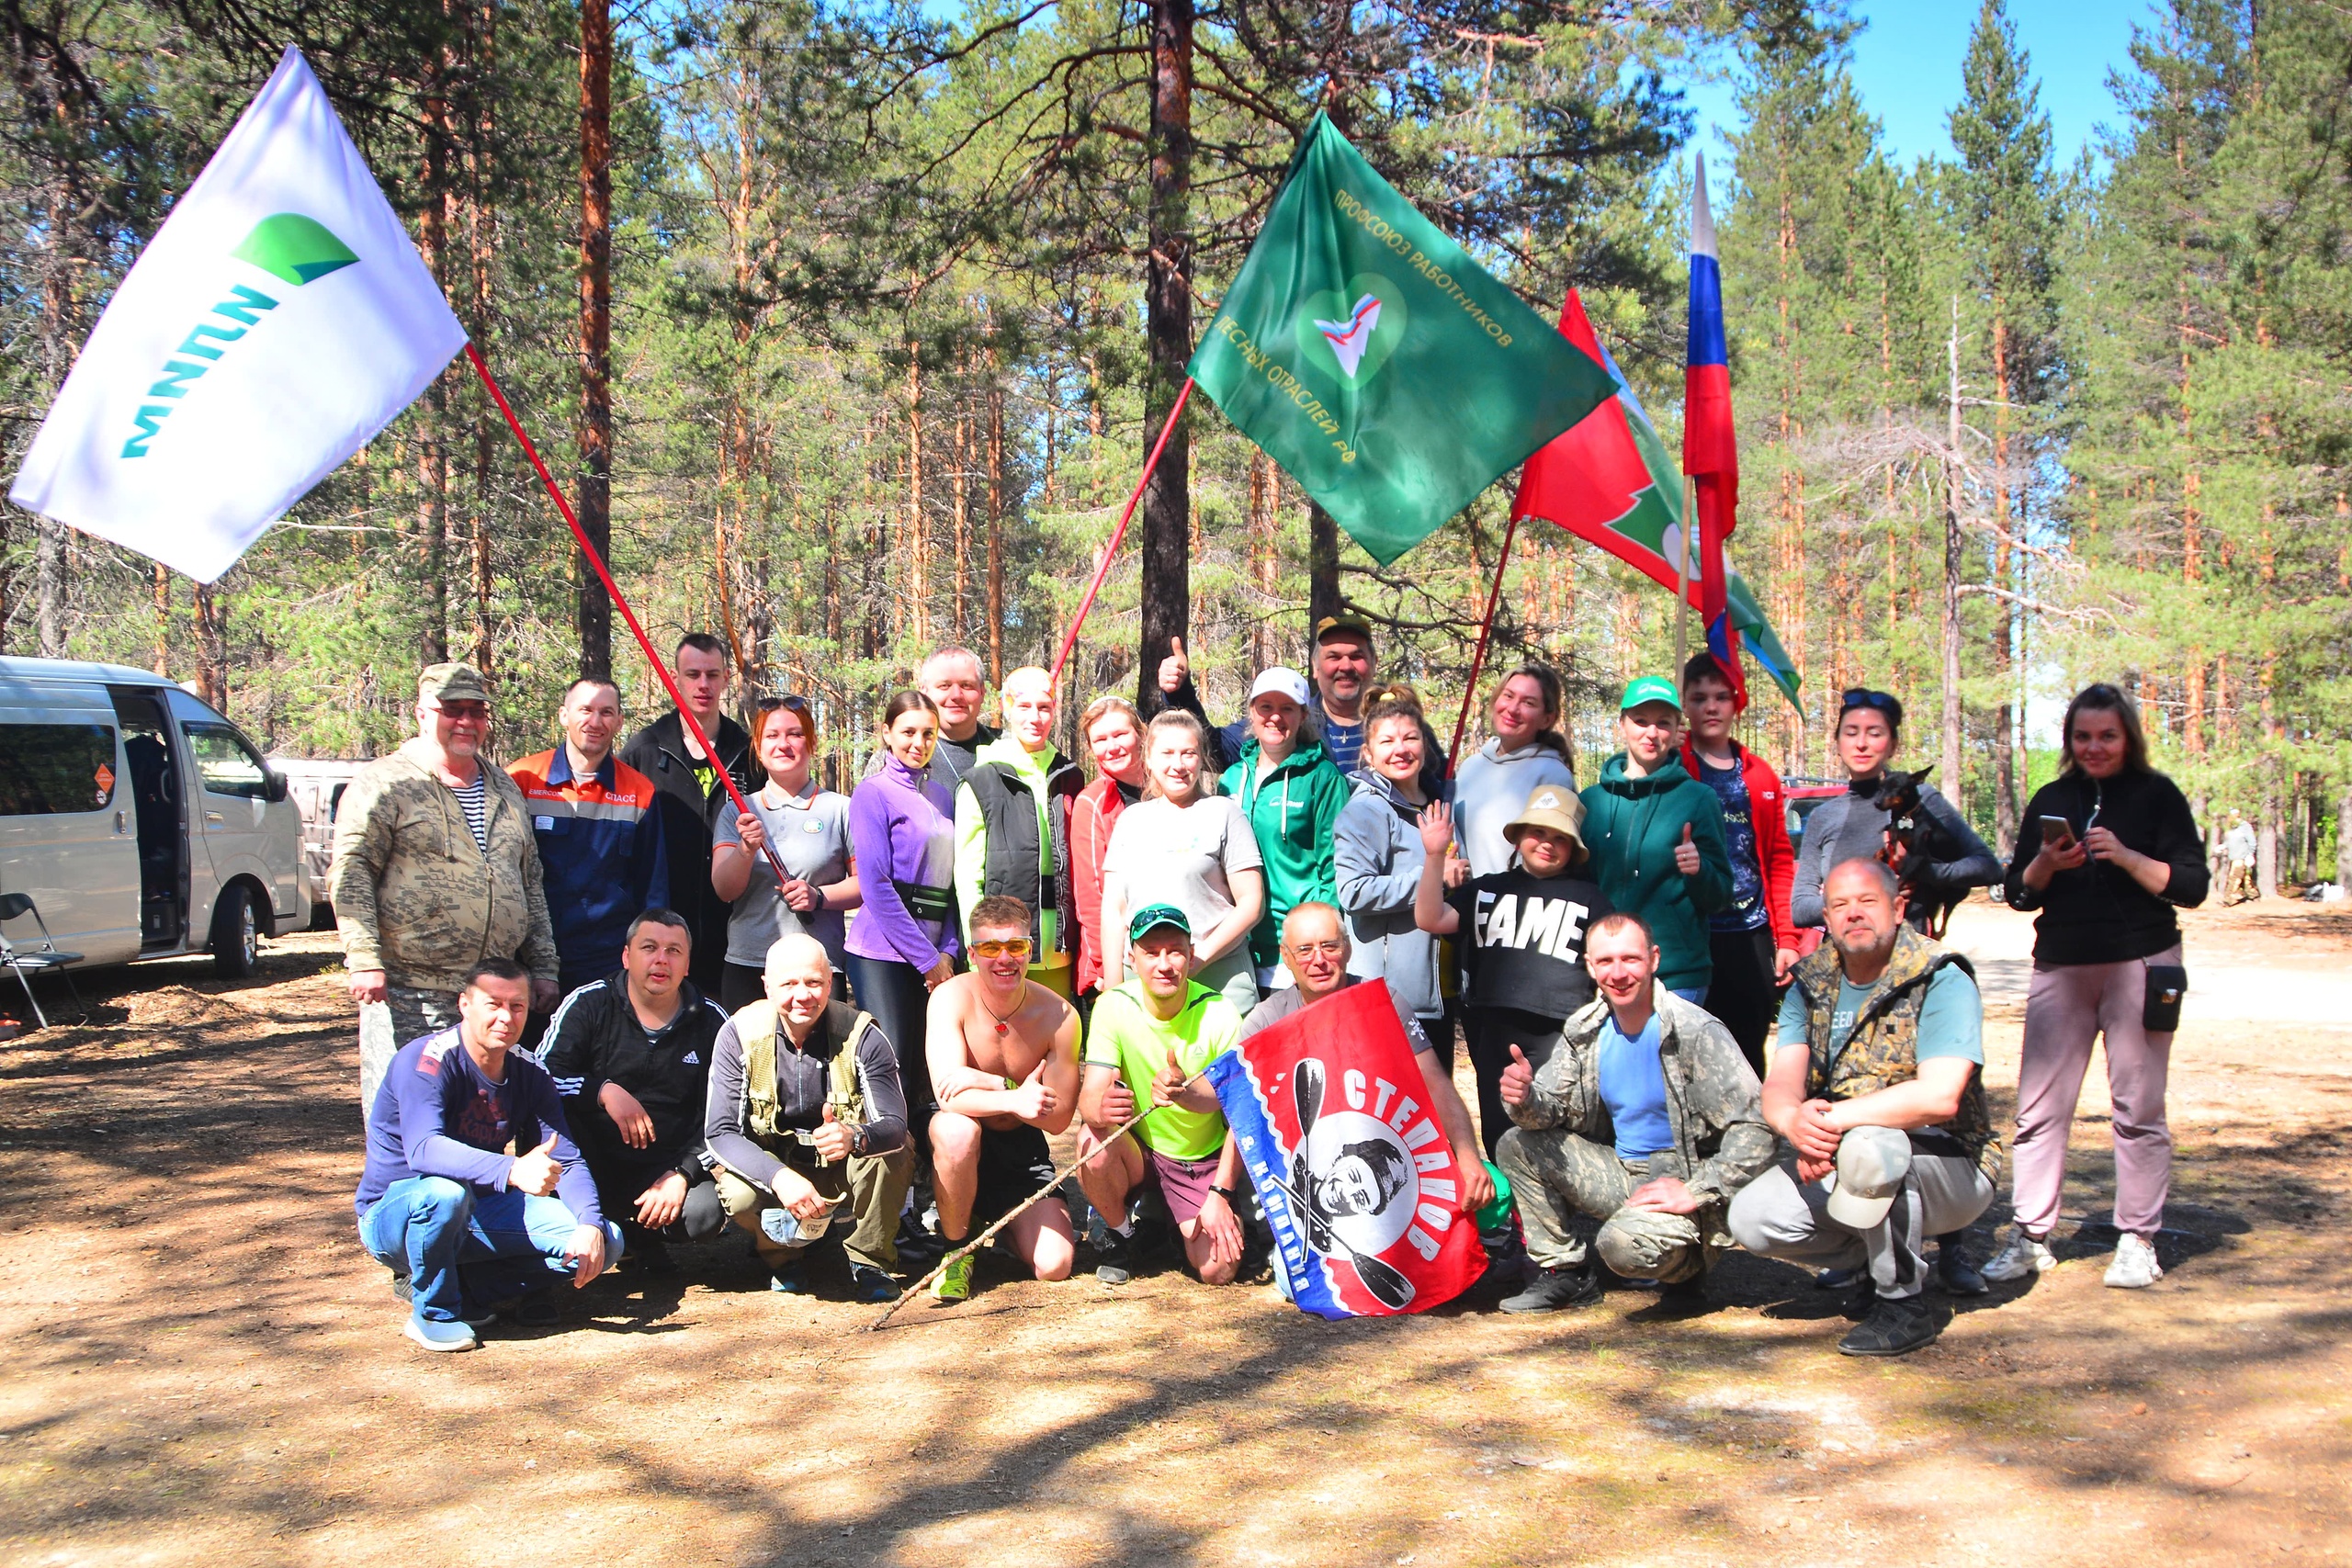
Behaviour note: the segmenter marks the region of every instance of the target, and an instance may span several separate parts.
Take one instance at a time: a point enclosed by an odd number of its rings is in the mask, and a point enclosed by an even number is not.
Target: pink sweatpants
[[[2013,1203],[2018,1224],[2036,1235],[2047,1235],[2059,1216],[2069,1134],[2095,1037],[2104,1036],[2112,1118],[2116,1189],[2113,1222],[2120,1230],[2152,1238],[2159,1228],[2168,1192],[2172,1144],[2165,1110],[2171,1033],[2150,1034],[2143,1029],[2146,964],[2179,964],[2178,945],[2143,961],[2034,967],[2024,1024],[2014,1156]]]

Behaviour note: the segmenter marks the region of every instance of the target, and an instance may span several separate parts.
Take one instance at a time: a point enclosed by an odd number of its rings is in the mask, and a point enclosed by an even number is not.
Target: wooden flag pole
[[[469,340],[463,351],[522,446],[572,534],[576,543],[603,584],[674,704],[678,713],[740,812],[751,816],[752,809],[685,702],[673,676],[616,583],[603,557],[586,536],[574,513],[474,344]],[[772,844],[763,845],[763,853],[780,886],[791,879]]]
[[[1146,464],[1106,547],[1052,666],[1051,674],[1056,685],[1114,558],[1134,513],[1195,384],[1188,376],[1148,456]]]
[[[1472,705],[1497,611],[1506,567],[1519,518],[1513,514],[1507,528],[1478,639],[1474,653],[1448,758],[1447,777],[1453,778],[1459,758],[1459,749],[1465,734],[1467,717]]]
[[[1679,552],[1675,631],[1675,660],[1669,677],[1679,690],[1688,652],[1689,587],[1692,537],[1697,525],[1695,487],[1695,477],[1684,475],[1684,513],[1680,533],[1680,548]]]
[[[1145,1107],[1085,1154],[1026,1200],[979,1233],[950,1251],[931,1271],[904,1289],[867,1327],[868,1333],[881,1329],[899,1309],[914,1299],[956,1260],[978,1251],[1030,1208],[1057,1191],[1063,1181],[1101,1156],[1147,1117],[1168,1107],[1164,1104]],[[1182,1093],[1207,1072],[1206,1066],[1180,1083],[1175,1092]]]

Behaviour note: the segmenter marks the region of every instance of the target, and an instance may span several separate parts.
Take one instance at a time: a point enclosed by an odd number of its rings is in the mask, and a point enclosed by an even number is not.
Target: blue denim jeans
[[[453,1323],[493,1303],[517,1296],[574,1271],[562,1256],[580,1223],[560,1199],[528,1195],[514,1190],[480,1191],[465,1183],[440,1177],[416,1177],[395,1182],[358,1222],[361,1242],[380,1263],[411,1280],[414,1315],[429,1321]],[[606,1269],[618,1262],[624,1247],[619,1227],[605,1221]]]

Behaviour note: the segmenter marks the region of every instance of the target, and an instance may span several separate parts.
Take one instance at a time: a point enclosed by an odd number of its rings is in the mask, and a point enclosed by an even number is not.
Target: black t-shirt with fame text
[[[1453,940],[1465,957],[1464,1005],[1511,1009],[1563,1020],[1590,1001],[1596,991],[1584,962],[1586,936],[1590,923],[1612,910],[1598,886],[1574,871],[1544,879],[1515,866],[1503,872],[1471,879],[1449,896],[1462,923]]]

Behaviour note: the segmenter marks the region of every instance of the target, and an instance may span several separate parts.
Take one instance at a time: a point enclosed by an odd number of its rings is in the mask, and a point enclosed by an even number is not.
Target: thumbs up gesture
[[[1189,673],[1189,663],[1182,636],[1174,636],[1170,638],[1171,652],[1159,663],[1157,679],[1158,689],[1164,694],[1172,694],[1182,687]]]
[[[1506,1106],[1515,1108],[1524,1105],[1531,1092],[1533,1070],[1517,1043],[1510,1045],[1510,1062],[1503,1068],[1498,1084],[1498,1093]]]
[[[561,1165],[554,1156],[555,1135],[550,1134],[541,1145],[516,1158],[511,1167],[508,1177],[508,1186],[532,1196],[548,1197],[555,1192],[561,1171]]]
[[[1693,829],[1687,821],[1683,826],[1680,840],[1674,849],[1674,860],[1677,870],[1685,876],[1696,875],[1700,871],[1702,866],[1701,853],[1693,841]]]
[[[1058,1103],[1053,1089],[1043,1081],[1046,1059],[1042,1058],[1012,1094],[1012,1111],[1023,1121],[1035,1122],[1051,1113]]]
[[[812,1134],[812,1145],[823,1162],[829,1164],[847,1158],[852,1151],[851,1129],[838,1121],[833,1105],[829,1101],[823,1106],[821,1124]]]

